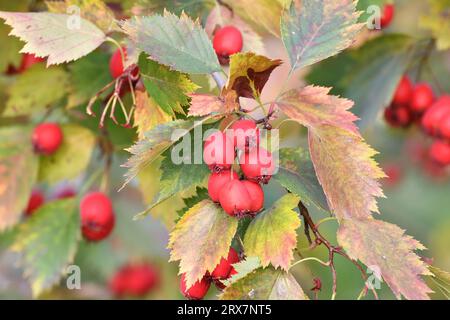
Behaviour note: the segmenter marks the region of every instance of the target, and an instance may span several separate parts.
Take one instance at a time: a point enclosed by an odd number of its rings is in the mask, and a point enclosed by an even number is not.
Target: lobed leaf
[[[246,257],[245,259],[238,262],[232,265],[235,272],[234,274],[229,277],[229,278],[222,281],[222,282],[226,287],[235,282],[243,278],[255,270],[261,267],[261,263],[258,257]]]
[[[301,222],[297,213],[293,209],[297,207],[300,198],[293,194],[288,194],[276,201],[272,207],[257,215],[249,225],[245,234],[244,241],[244,247],[246,255],[259,257],[261,263],[261,267],[265,267],[271,264],[276,268],[280,267],[286,271],[289,269],[290,263],[293,257],[293,250],[297,245],[297,235],[296,231],[300,226]]]
[[[178,217],[179,217],[177,221],[176,222],[187,213],[189,209],[198,203],[203,200],[209,199],[209,196],[207,188],[197,186],[195,194],[189,197],[183,198],[184,207],[182,209],[178,210],[177,211]]]
[[[161,0],[138,0],[135,4],[132,9],[132,13],[137,16],[144,16],[153,14],[157,13],[161,14],[166,10],[178,15],[182,14],[184,12],[192,17],[198,17],[200,18],[207,12],[215,5],[215,0],[200,0],[202,1],[194,0],[173,1]]]
[[[237,96],[235,90],[224,92],[224,96],[216,96],[205,94],[190,94],[191,102],[188,115],[191,116],[202,116],[216,114],[222,115],[231,113],[234,111],[239,109],[239,105],[237,102]]]
[[[190,209],[179,221],[171,233],[168,248],[171,249],[169,261],[180,261],[180,273],[186,273],[186,286],[189,287],[199,280],[205,275],[207,271],[212,271],[215,267],[220,262],[221,258],[227,256],[232,240],[236,232],[238,223],[236,219],[228,215],[222,210],[220,206],[209,200],[203,200]]]
[[[4,19],[6,23],[12,27],[11,35],[16,36],[27,43],[20,52],[34,54],[39,57],[48,57],[47,62],[47,66],[68,62],[81,58],[94,50],[102,44],[106,39],[105,34],[92,23],[82,18],[70,16],[71,15],[43,12],[29,12],[25,13],[17,12],[0,12],[0,18]]]
[[[0,232],[12,227],[19,221],[28,202],[33,187],[37,178],[38,166],[38,158],[34,155],[31,140],[31,130],[26,127],[5,127],[0,129]]]
[[[418,249],[421,250],[426,249],[419,242],[411,237],[404,234],[404,230],[393,224],[369,218],[367,219],[343,219],[339,228],[337,236],[339,244],[345,249],[351,258],[358,259],[370,268],[374,274],[380,276],[384,279],[399,300],[403,294],[404,298],[415,300],[429,299],[428,294],[432,292],[427,286],[420,276],[431,274],[426,265],[414,251]]]
[[[308,298],[292,274],[281,270],[277,270],[271,267],[266,268],[259,268],[246,275],[245,277],[234,282],[225,289],[219,297],[222,300],[308,300]]]
[[[80,238],[80,224],[76,201],[75,199],[66,199],[48,203],[39,208],[32,216],[19,226],[15,240],[11,247],[12,250],[21,254],[21,262],[24,268],[24,275],[30,279],[33,296],[36,297],[53,286],[58,283],[65,271],[65,267],[73,261],[76,252],[78,241]]]
[[[321,1],[311,0],[294,0],[288,9],[283,13],[281,21],[281,36],[290,58],[292,70],[304,67],[315,63],[337,54],[351,45],[355,37],[360,30],[363,24],[357,24],[359,14],[356,10],[356,5],[357,1],[351,0],[325,0]]]
[[[133,41],[137,48],[149,54],[152,59],[173,69],[182,72],[196,74],[205,74],[222,70],[211,43],[206,33],[202,28],[198,21],[192,21],[186,14],[182,13],[180,17],[165,11],[163,16],[157,15],[142,18],[138,17],[123,22],[121,26]]]
[[[96,139],[93,133],[89,130],[80,126],[72,124],[62,125],[63,137],[64,135],[63,142],[56,152],[50,156],[41,157],[40,163],[39,178],[40,181],[50,183],[55,183],[65,179],[68,180],[78,177],[85,170],[89,163],[96,143]]]

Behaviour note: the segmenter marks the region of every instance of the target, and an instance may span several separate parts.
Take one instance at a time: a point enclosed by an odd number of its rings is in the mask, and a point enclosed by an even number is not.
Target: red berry
[[[422,126],[426,132],[434,136],[438,135],[441,126],[447,126],[442,122],[446,116],[450,114],[450,96],[444,95],[437,100],[424,114],[422,118]]]
[[[411,99],[413,92],[413,86],[408,76],[403,76],[399,83],[394,95],[392,102],[392,104],[399,106],[400,105],[408,105]]]
[[[129,295],[130,296],[141,297],[147,294],[159,284],[159,275],[157,270],[149,263],[140,263],[138,264],[132,264],[123,266],[113,277],[110,282],[110,290],[117,296]]]
[[[412,117],[408,108],[407,107],[402,105],[403,106],[391,107],[393,106],[389,107],[385,110],[385,118],[388,123],[393,127],[406,127],[410,125],[412,121]]]
[[[110,71],[111,76],[115,79],[122,75],[124,71],[124,66],[121,52],[118,48],[113,54],[111,57],[109,65]],[[122,48],[124,54],[126,59],[126,49]]]
[[[242,181],[246,188],[248,192],[251,199],[251,207],[250,211],[254,213],[258,212],[262,209],[264,202],[264,193],[261,186],[258,183],[247,180],[243,180],[245,181]]]
[[[259,143],[259,130],[256,125],[256,123],[252,120],[237,120],[231,127],[231,137],[233,138],[234,146],[241,150],[248,150],[252,148],[257,147]]]
[[[213,46],[215,51],[218,56],[221,57],[227,58],[231,55],[237,53],[241,51],[243,46],[243,38],[240,30],[233,26],[226,26],[217,30],[215,34],[214,33]]]
[[[243,172],[247,179],[253,181],[261,183],[268,183],[271,177],[275,170],[275,165],[273,157],[270,152],[263,148],[256,148],[248,152],[243,153],[240,158],[240,166]]]
[[[387,4],[385,5],[384,5],[382,14],[380,18],[380,24],[381,28],[385,28],[389,26],[391,23],[393,19],[395,11],[395,6],[392,4]]]
[[[222,257],[219,263],[215,268],[211,274],[211,277],[214,279],[223,280],[228,278],[232,269],[232,265],[240,261],[239,256],[237,252],[231,247],[230,248],[228,254],[226,258]]]
[[[25,71],[34,65],[34,64],[43,62],[46,60],[43,58],[37,57],[33,54],[23,54],[21,64],[18,71],[20,73]]]
[[[33,145],[36,152],[41,154],[48,155],[54,153],[58,149],[61,144],[63,140],[63,133],[59,125],[55,123],[43,123],[35,127],[32,138]]]
[[[439,125],[439,130],[440,136],[448,140],[450,140],[450,113],[447,109],[446,111],[447,111],[445,115],[442,118],[438,125]]]
[[[211,283],[209,279],[205,277],[198,281],[188,289],[186,287],[185,274],[182,274],[180,284],[180,289],[183,295],[187,298],[193,300],[202,300],[208,291]]]
[[[444,141],[438,140],[432,144],[432,145],[429,152],[430,152],[430,158],[437,163],[445,166],[450,164],[450,144]]]
[[[45,201],[45,197],[43,193],[42,192],[38,190],[34,190],[31,195],[26,209],[25,210],[25,214],[28,216],[32,215],[37,209],[43,205]]]
[[[230,168],[234,161],[235,156],[235,152],[232,141],[227,135],[222,132],[215,132],[207,138],[204,144],[203,157],[205,162],[211,170],[218,171],[228,169]]]
[[[87,240],[94,241],[98,241],[107,237],[111,232],[115,224],[115,217],[111,201],[106,195],[100,192],[92,192],[84,197],[81,202],[80,206],[82,230],[83,235]]]
[[[221,205],[223,209],[228,215],[233,216],[241,217],[251,212],[252,206],[252,201],[250,196],[245,185],[242,181],[238,180],[232,180],[224,185],[220,193],[219,200]]]
[[[410,107],[413,112],[418,113],[422,113],[428,109],[433,103],[434,99],[434,94],[432,89],[429,85],[424,83],[420,83],[415,86],[413,92],[410,103]]]
[[[239,178],[236,172],[231,170],[225,170],[215,173],[214,171],[210,176],[208,182],[208,192],[211,199],[215,202],[219,202],[219,196],[222,189],[225,184],[231,180],[234,179],[238,180]]]

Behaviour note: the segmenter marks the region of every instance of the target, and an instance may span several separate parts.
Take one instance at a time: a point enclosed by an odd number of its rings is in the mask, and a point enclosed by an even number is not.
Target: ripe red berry
[[[406,106],[402,105],[401,106],[397,106],[395,107],[391,106],[385,109],[384,116],[387,123],[393,127],[406,127],[410,125],[412,120],[412,117],[409,110]]]
[[[432,144],[432,145],[429,152],[430,152],[430,158],[437,163],[441,165],[445,166],[450,164],[450,144],[444,141],[438,140]]]
[[[438,135],[441,126],[448,126],[442,122],[450,113],[450,96],[444,95],[437,100],[424,114],[422,118],[422,126],[427,133],[434,136]]]
[[[193,300],[202,300],[208,291],[211,283],[209,279],[205,277],[198,281],[193,285],[189,288],[186,288],[185,274],[182,274],[180,284],[180,289],[183,295],[187,298]]]
[[[239,178],[236,172],[232,170],[222,170],[224,171],[210,173],[211,174],[208,181],[208,193],[211,199],[215,202],[219,202],[219,198],[220,192],[221,192],[224,185],[231,180],[234,179],[238,180]]]
[[[397,106],[404,105],[408,105],[412,97],[413,91],[413,86],[408,76],[403,76],[398,85],[393,97],[392,104],[396,105]]]
[[[391,23],[394,17],[395,11],[395,6],[392,4],[387,4],[385,5],[384,5],[382,13],[380,19],[380,24],[381,28],[385,28],[389,26]]]
[[[109,65],[110,72],[111,76],[115,79],[122,75],[124,71],[124,66],[123,62],[122,55],[119,49],[117,49],[113,54],[111,57]],[[126,49],[122,48],[124,54],[126,59]]]
[[[241,150],[248,150],[255,147],[259,146],[259,130],[256,125],[256,124],[253,120],[249,120],[245,119],[246,120],[239,120],[234,123],[231,127],[229,132],[230,132],[233,139],[234,145],[237,148]]]
[[[233,26],[226,26],[217,30],[214,35],[213,42],[213,46],[215,51],[218,56],[223,58],[227,58],[231,55],[237,53],[241,51],[243,46],[243,38],[240,30]]]
[[[82,200],[80,205],[82,232],[86,239],[92,241],[98,241],[107,237],[111,232],[115,223],[115,218],[111,200],[104,194],[100,192],[93,192],[86,195]]]
[[[273,157],[270,152],[263,148],[256,148],[254,149],[242,154],[240,158],[240,166],[245,176],[248,180],[254,181],[260,183],[268,183],[271,177],[275,170],[275,165]]]
[[[63,133],[59,125],[55,123],[42,123],[34,128],[32,139],[35,151],[40,154],[49,155],[53,153],[58,149],[61,144],[63,140]]]
[[[252,181],[246,180],[242,181],[246,188],[248,192],[251,199],[251,206],[250,210],[252,213],[256,213],[260,211],[263,207],[264,201],[264,193],[262,187],[257,183]]]
[[[419,114],[425,112],[433,104],[434,98],[434,94],[432,89],[429,85],[424,83],[420,83],[415,86],[413,92],[410,102],[410,107],[412,111]]]
[[[216,280],[222,280],[227,279],[230,275],[231,270],[233,269],[232,265],[240,261],[239,256],[237,252],[231,246],[228,253],[228,254],[226,258],[222,257],[219,263],[215,268],[211,274],[211,277]]]
[[[37,209],[43,205],[45,201],[45,197],[43,193],[39,190],[34,190],[31,195],[26,209],[25,210],[25,214],[28,216],[32,215]]]
[[[115,273],[110,282],[110,289],[114,295],[119,297],[125,295],[139,297],[145,296],[159,284],[159,273],[150,263],[139,263],[137,264],[133,264],[125,265]]]
[[[232,141],[225,133],[221,132],[215,132],[208,137],[205,141],[204,145],[203,156],[205,162],[211,170],[213,170],[217,172],[221,170],[225,170],[230,168],[234,161],[235,156],[235,152]]]
[[[21,64],[18,70],[19,73],[26,71],[28,69],[34,65],[34,64],[43,62],[46,60],[43,58],[37,57],[33,54],[23,54]]]
[[[223,209],[228,215],[233,216],[241,217],[251,212],[252,206],[252,201],[250,196],[245,185],[242,181],[238,180],[231,180],[223,186],[222,190],[220,193],[219,200],[221,205]]]

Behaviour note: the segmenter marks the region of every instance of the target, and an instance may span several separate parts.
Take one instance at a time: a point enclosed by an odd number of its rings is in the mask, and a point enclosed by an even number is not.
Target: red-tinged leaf
[[[251,52],[241,53],[232,55],[230,61],[229,79],[225,88],[225,91],[233,90],[237,92],[238,97],[254,98],[255,93],[257,94],[261,93],[272,71],[277,67],[281,65],[282,61],[280,60],[272,60],[264,56],[257,55]]]
[[[370,268],[374,274],[379,273],[389,286],[399,300],[403,294],[405,298],[413,300],[425,300],[429,299],[428,295],[432,291],[425,283],[421,277],[423,275],[432,275],[426,265],[414,251],[426,249],[421,243],[409,236],[404,234],[404,230],[393,224],[369,218],[367,219],[354,219],[350,220],[344,219],[338,231],[338,242],[347,252],[351,258],[358,259]]]
[[[224,96],[217,96],[202,94],[190,94],[189,96],[191,99],[191,104],[188,115],[191,116],[203,116],[213,114],[226,114],[231,113],[239,108],[237,101],[236,103],[237,97],[236,92],[233,90],[224,93]]]
[[[171,233],[168,248],[171,248],[170,261],[180,261],[180,273],[186,273],[186,286],[189,287],[204,276],[207,271],[212,271],[219,263],[222,257],[227,256],[232,240],[236,232],[238,224],[238,220],[228,215],[216,204],[209,200],[203,200],[191,208],[179,221]]]
[[[6,23],[13,28],[10,35],[16,36],[27,43],[20,52],[34,54],[39,57],[48,57],[47,62],[47,66],[67,62],[81,58],[94,50],[106,40],[105,34],[97,27],[92,23],[80,17],[77,23],[71,23],[75,17],[69,15],[44,12],[29,12],[25,13],[17,12],[0,12],[0,18],[5,19]]]

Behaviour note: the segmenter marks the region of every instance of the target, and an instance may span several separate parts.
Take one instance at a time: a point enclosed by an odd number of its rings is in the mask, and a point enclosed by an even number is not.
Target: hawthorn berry
[[[221,28],[216,31],[214,35],[213,42],[213,46],[216,53],[219,58],[219,61],[224,65],[228,60],[230,55],[237,53],[241,51],[243,47],[243,39],[242,34],[239,29],[233,26],[229,25]]]
[[[219,196],[220,205],[221,205],[223,209],[228,215],[233,216],[242,217],[251,212],[252,206],[252,201],[246,186],[242,181],[238,180],[231,180],[223,186]]]
[[[230,130],[233,140],[234,145],[237,149],[241,150],[245,150],[247,151],[252,148],[259,146],[259,130],[256,125],[255,121],[246,119],[243,120],[238,120],[231,126]]]
[[[255,182],[267,184],[275,170],[275,165],[273,157],[271,153],[265,149],[260,147],[249,151],[244,153],[240,157],[240,166],[242,171],[247,179]]]
[[[399,106],[402,105],[408,105],[411,99],[413,92],[413,85],[411,81],[408,76],[403,76],[398,85],[393,97],[392,104]]]
[[[183,295],[187,298],[191,300],[200,300],[204,298],[210,287],[211,282],[209,278],[208,277],[204,277],[189,288],[186,288],[185,274],[182,274],[180,284],[180,289]]]
[[[112,204],[110,199],[104,194],[100,192],[93,192],[85,195],[80,204],[82,232],[86,239],[92,241],[99,241],[107,237],[111,232],[115,224],[115,218]]]
[[[443,122],[448,122],[443,120],[450,114],[450,96],[444,95],[437,100],[424,114],[421,121],[423,129],[429,134],[434,136],[438,135],[441,127],[448,126]]]
[[[381,28],[385,28],[389,26],[391,23],[394,17],[395,11],[395,6],[392,4],[385,4],[383,8],[382,14],[380,18],[380,24]]]
[[[222,280],[227,279],[230,275],[230,273],[233,269],[232,265],[240,261],[239,256],[235,249],[231,247],[230,248],[228,254],[226,258],[222,257],[219,263],[215,268],[211,274],[212,279],[215,280]]]
[[[40,154],[49,155],[54,153],[60,146],[63,140],[63,133],[60,126],[55,123],[42,123],[35,127],[33,133],[32,140],[34,147],[35,152]]]
[[[112,278],[109,284],[110,289],[114,295],[120,297],[126,295],[128,296],[141,297],[146,295],[154,289],[159,283],[159,272],[150,263],[138,263],[136,264],[129,264],[124,266],[117,271]]]
[[[124,71],[124,66],[121,51],[120,49],[117,49],[113,54],[110,59],[109,66],[111,76],[115,79],[122,75]],[[123,53],[126,58],[126,49],[122,47]]]
[[[391,106],[385,109],[384,117],[385,117],[386,122],[392,126],[393,127],[406,127],[410,125],[412,120],[412,117],[409,110],[406,106],[402,105],[401,106],[397,106],[395,107]]]
[[[429,152],[430,156],[431,159],[438,164],[445,166],[450,164],[450,144],[447,142],[441,140],[437,140],[432,144]]]
[[[248,192],[251,199],[251,205],[250,212],[255,213],[259,212],[262,208],[264,203],[264,193],[262,187],[257,183],[252,181],[246,180],[242,181],[246,188]]]
[[[25,214],[28,216],[32,215],[37,209],[43,205],[45,201],[45,197],[43,193],[39,190],[34,190],[31,195],[28,202],[27,207],[25,210]]]
[[[18,70],[18,73],[21,73],[27,70],[35,64],[40,63],[45,61],[45,59],[43,58],[37,57],[33,54],[23,54],[21,64]]]
[[[205,140],[203,154],[204,161],[208,165],[210,169],[216,172],[223,170],[230,169],[234,161],[235,156],[235,152],[232,140],[224,133],[219,131],[212,134]]]
[[[433,104],[434,98],[434,94],[432,88],[428,84],[424,83],[419,83],[414,87],[409,106],[412,111],[419,114],[424,112]]]
[[[215,202],[219,202],[219,196],[222,189],[225,184],[231,180],[235,179],[238,180],[239,178],[236,172],[232,170],[223,170],[219,172],[213,172],[210,176],[208,182],[208,193],[211,199]]]

